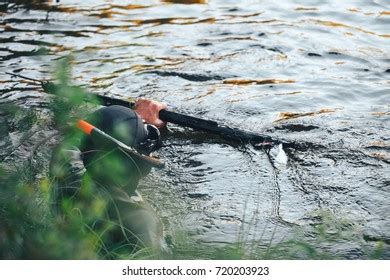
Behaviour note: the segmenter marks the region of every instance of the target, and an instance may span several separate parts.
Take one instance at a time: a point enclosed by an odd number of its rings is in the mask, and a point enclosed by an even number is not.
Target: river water
[[[297,238],[310,242],[318,249],[343,258],[367,258],[366,248],[373,248],[378,240],[384,242],[383,258],[390,258],[390,82],[390,0],[263,1],[201,0],[159,1],[155,0],[133,1],[62,1],[29,7],[0,2],[0,98],[31,108],[44,108],[47,100],[41,90],[26,81],[6,75],[6,71],[40,79],[51,78],[54,60],[72,54],[73,81],[98,93],[107,93],[115,97],[146,97],[165,102],[174,110],[214,120],[254,132],[266,133],[278,139],[308,143],[306,149],[286,149],[288,164],[279,164],[265,152],[248,146],[232,145],[210,135],[170,125],[159,155],[167,164],[166,169],[153,171],[140,186],[140,190],[154,205],[163,221],[168,233],[185,232],[200,245],[226,245],[239,241],[265,248],[270,244]],[[332,216],[327,232],[331,236],[338,230],[352,232],[355,237],[335,243],[319,242],[315,227],[324,216]]]

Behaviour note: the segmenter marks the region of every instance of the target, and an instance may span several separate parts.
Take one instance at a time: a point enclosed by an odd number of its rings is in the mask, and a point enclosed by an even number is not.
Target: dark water
[[[287,166],[279,166],[262,151],[230,145],[208,135],[172,126],[160,155],[167,163],[167,169],[151,173],[140,188],[156,207],[169,233],[184,230],[201,243],[228,244],[243,238],[249,242],[260,240],[262,245],[295,238],[297,230],[307,232],[301,238],[313,240],[313,225],[318,222],[319,212],[330,212],[337,219],[346,219],[360,238],[326,247],[328,251],[347,258],[364,258],[364,248],[376,245],[374,240],[390,241],[390,19],[390,2],[386,0],[335,1],[230,1],[226,0],[184,1],[64,1],[60,4],[38,5],[27,8],[5,3],[0,5],[0,92],[2,100],[12,100],[27,107],[44,108],[47,101],[42,91],[25,81],[7,76],[5,70],[39,79],[51,77],[54,60],[69,54],[73,55],[73,77],[75,82],[97,92],[108,92],[115,97],[147,97],[166,102],[175,110],[220,121],[227,124],[256,132],[265,132],[276,138],[309,142],[312,148],[304,150],[286,149],[289,160]],[[385,244],[384,257],[390,258],[390,248]],[[317,243],[318,249],[324,249],[325,244]]]

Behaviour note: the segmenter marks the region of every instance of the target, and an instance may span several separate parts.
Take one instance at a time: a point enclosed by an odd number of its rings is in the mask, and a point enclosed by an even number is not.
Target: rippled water
[[[171,125],[160,155],[167,163],[167,169],[152,172],[140,188],[155,205],[169,232],[184,230],[201,243],[233,243],[245,234],[247,240],[260,240],[263,245],[295,237],[297,229],[309,230],[317,221],[316,210],[326,209],[358,226],[368,245],[374,245],[373,240],[390,241],[390,121],[390,2],[386,0],[336,1],[231,1],[227,0],[181,1],[115,1],[63,1],[59,4],[38,5],[26,8],[9,3],[0,4],[0,92],[2,100],[12,100],[24,106],[44,108],[47,100],[42,91],[23,80],[12,78],[5,71],[13,72],[40,79],[50,77],[55,59],[73,54],[73,77],[75,82],[97,92],[119,97],[147,97],[166,102],[175,110],[220,121],[233,126],[268,134],[280,139],[302,141],[312,144],[305,150],[288,149],[288,166],[276,168],[265,152],[242,146],[233,146],[211,136]],[[360,242],[354,241],[327,249],[347,258],[360,258],[364,253]],[[390,258],[390,250],[386,244],[384,257]]]

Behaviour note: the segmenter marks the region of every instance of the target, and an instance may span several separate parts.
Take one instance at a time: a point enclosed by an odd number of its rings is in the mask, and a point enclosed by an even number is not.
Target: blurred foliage
[[[111,193],[115,190],[97,184],[87,173],[77,179],[77,187],[73,188],[73,168],[69,163],[65,150],[79,145],[81,137],[86,137],[76,127],[77,120],[86,118],[96,107],[97,101],[88,96],[89,102],[84,102],[87,92],[79,87],[71,85],[69,79],[72,59],[68,57],[58,62],[55,74],[55,86],[48,87],[52,96],[49,106],[48,115],[43,116],[34,111],[12,106],[5,106],[0,116],[6,116],[7,121],[2,123],[2,135],[12,131],[18,136],[10,152],[8,151],[2,156],[0,166],[1,185],[0,192],[0,259],[133,259],[160,258],[160,252],[152,248],[143,248],[143,245],[124,224],[126,217],[120,217],[124,212],[133,210],[127,205],[119,206]],[[38,132],[57,131],[55,143],[59,143],[55,149],[53,143],[49,144],[52,134],[40,139]],[[115,167],[121,168],[117,161],[107,162],[110,169],[107,176],[117,174]],[[19,159],[16,150],[26,148],[30,154],[26,160]],[[134,203],[132,207],[146,217],[147,208]],[[65,192],[72,192],[63,194],[60,187],[65,187]],[[56,176],[49,176],[49,170],[54,172]],[[30,140],[34,136],[39,139]],[[24,150],[20,153],[24,156]],[[34,146],[29,145],[32,141]]]
[[[85,220],[94,218],[101,213],[97,211],[104,202],[94,202],[91,212],[84,212],[85,217],[74,211],[65,215],[53,211],[52,182],[48,179],[46,165],[39,160],[33,159],[36,154],[33,150],[28,160],[18,161],[9,154],[2,158],[0,165],[0,258],[5,259],[94,259],[99,258],[99,243],[95,233],[87,229]],[[36,111],[23,109],[12,105],[8,105],[1,108],[3,118],[7,119],[6,129],[10,132],[16,131],[20,136],[20,145],[37,131],[44,131],[49,124],[52,129],[57,129],[65,142],[73,143],[81,134],[75,129],[75,120],[83,116],[89,111],[83,101],[85,93],[81,88],[69,86],[69,58],[65,58],[58,66],[55,78],[59,85],[58,89],[50,104],[52,117],[49,117],[51,125],[45,117],[40,117]],[[45,146],[45,140],[40,145]],[[36,145],[33,149],[39,149]],[[50,160],[46,157],[46,161]]]
[[[50,203],[48,194],[47,181],[42,181],[35,184],[27,184],[20,179],[17,173],[7,173],[2,169],[2,184],[0,200],[0,257],[3,259],[74,259],[97,258],[94,248],[94,245],[79,225],[73,223],[65,222],[61,217],[57,217],[52,214],[50,210]]]

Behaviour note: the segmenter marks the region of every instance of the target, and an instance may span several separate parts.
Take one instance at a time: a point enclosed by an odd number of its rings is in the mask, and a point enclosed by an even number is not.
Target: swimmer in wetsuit
[[[60,144],[53,154],[50,171],[55,183],[54,192],[54,200],[55,208],[63,213],[65,205],[72,205],[71,209],[77,209],[84,216],[82,211],[89,212],[88,208],[98,201],[102,201],[103,214],[86,222],[90,229],[97,232],[105,232],[101,246],[107,252],[102,252],[103,255],[126,251],[130,252],[142,248],[149,248],[155,251],[165,253],[169,251],[164,241],[162,224],[152,208],[141,196],[137,191],[138,182],[151,171],[151,165],[139,158],[135,158],[119,149],[94,141],[90,137],[85,137],[80,140],[79,145],[70,147],[65,144]],[[159,129],[166,125],[157,117],[160,110],[166,108],[165,104],[145,99],[141,99],[137,101],[135,110],[116,105],[100,108],[88,117],[88,122],[104,132],[125,144],[135,149],[141,154],[148,155],[157,150],[161,144]]]

